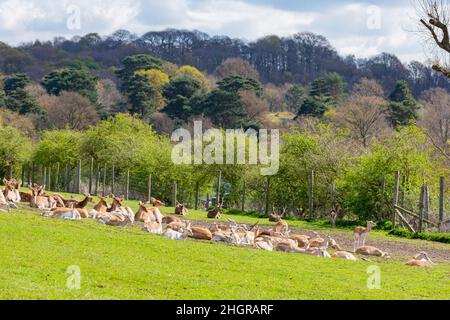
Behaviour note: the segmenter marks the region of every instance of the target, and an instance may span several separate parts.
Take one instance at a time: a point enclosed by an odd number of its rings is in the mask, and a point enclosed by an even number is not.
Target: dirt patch
[[[388,252],[392,260],[397,261],[406,261],[413,258],[417,254],[422,251],[426,251],[432,260],[450,262],[450,245],[421,240],[412,240],[393,237],[390,239],[378,239],[369,235],[366,240],[366,245],[374,246],[384,251]],[[342,249],[342,250],[352,252],[353,250],[353,234],[349,230],[347,235],[341,230],[337,231],[329,230],[322,232],[314,230],[322,236],[327,234],[334,238]],[[312,236],[314,235],[313,230],[295,228],[291,228],[293,234],[298,234]],[[214,223],[202,220],[192,220],[193,224],[208,228]],[[268,229],[270,228],[264,225],[263,229]]]

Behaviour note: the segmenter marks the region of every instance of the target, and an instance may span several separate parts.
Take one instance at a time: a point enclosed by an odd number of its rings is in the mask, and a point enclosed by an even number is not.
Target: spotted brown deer
[[[356,252],[357,248],[365,246],[366,238],[373,228],[377,226],[376,223],[372,222],[373,221],[368,221],[367,223],[367,227],[363,227],[359,226],[355,228],[354,233],[354,252]]]
[[[364,246],[356,249],[356,253],[361,255],[372,256],[387,258],[390,258],[389,254],[375,247],[369,246]]]
[[[272,222],[280,222],[284,216],[285,216],[287,212],[287,208],[286,207],[284,208],[283,209],[282,213],[280,214],[276,212],[275,207],[273,207],[273,211],[272,214],[269,215],[269,221]]]
[[[64,217],[64,214],[68,214],[72,212],[77,212],[79,215],[81,219],[85,219],[89,217],[89,213],[86,207],[92,200],[93,199],[91,195],[90,194],[86,194],[84,200],[79,202],[74,208],[54,208],[49,211],[44,213],[43,215],[45,216]]]
[[[135,221],[137,221],[145,223],[151,223],[156,222],[160,224],[162,224],[164,216],[161,213],[159,209],[155,206],[151,208],[148,208],[143,202],[139,202],[139,207],[138,211],[135,216]]]
[[[89,217],[95,219],[103,215],[107,214],[107,212],[109,208],[109,206],[107,202],[107,197],[99,197],[99,201],[94,207],[94,208],[89,211]]]
[[[216,205],[216,206],[213,210],[209,211],[207,216],[209,220],[210,219],[221,219],[222,215],[223,205],[223,198],[222,201]]]
[[[178,230],[172,229],[169,225],[162,235],[165,239],[166,238],[174,240],[185,240],[189,237],[193,236],[190,223],[185,226],[185,227]]]
[[[4,179],[3,181],[5,186],[4,195],[4,196],[6,200],[12,208],[18,208],[19,205],[21,201],[21,198],[19,190],[22,184],[21,180],[12,179],[10,180]]]
[[[129,225],[134,223],[134,218],[135,216],[131,208],[127,207],[123,205],[124,197],[119,197],[112,195],[111,196],[113,199],[113,203],[107,210],[106,214],[96,218],[98,219],[96,220],[107,225],[121,227]]]

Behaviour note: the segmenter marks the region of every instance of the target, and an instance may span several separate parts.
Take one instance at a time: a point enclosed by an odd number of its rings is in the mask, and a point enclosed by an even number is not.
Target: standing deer
[[[222,216],[221,216],[223,208],[223,198],[222,201],[216,205],[216,207],[212,210],[208,212],[208,219],[221,219]]]
[[[332,228],[336,228],[336,224],[337,218],[338,217],[337,210],[333,208],[330,213],[330,218],[332,226]]]
[[[354,233],[354,252],[356,252],[357,248],[365,246],[365,242],[368,234],[370,233],[373,228],[377,226],[376,223],[372,222],[373,221],[368,221],[367,223],[367,227],[362,227],[360,226],[355,228]]]

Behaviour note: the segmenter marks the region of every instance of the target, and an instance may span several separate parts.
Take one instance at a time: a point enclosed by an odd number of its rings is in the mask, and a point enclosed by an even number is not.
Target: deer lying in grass
[[[374,227],[376,227],[375,223],[371,221],[367,221],[367,227],[362,227],[360,226],[355,228],[354,233],[354,252],[356,252],[357,248],[360,247],[364,247],[365,245],[366,239],[368,235]]]
[[[299,248],[304,248],[308,245],[310,241],[310,237],[309,236],[301,235],[292,235],[291,234],[290,239],[297,241],[298,243]]]
[[[45,186],[40,186],[34,185],[28,187],[31,189],[32,195],[30,206],[33,208],[37,208],[43,210],[56,208],[58,202],[56,198],[52,196],[43,196],[45,188]]]
[[[414,259],[411,260],[406,263],[406,265],[411,266],[415,266],[422,267],[431,268],[436,264],[431,260],[426,252],[421,252],[415,256]]]
[[[42,216],[47,217],[64,219],[71,220],[82,220],[82,217],[77,209],[69,209],[69,211],[47,211],[43,213],[42,212]]]
[[[156,207],[148,208],[143,202],[139,202],[139,207],[138,211],[135,216],[135,221],[137,221],[145,223],[151,223],[156,222],[160,224],[162,224],[164,216],[161,214],[160,210]]]
[[[204,240],[211,241],[213,237],[212,233],[207,229],[206,228],[198,227],[191,227],[192,233],[191,238],[199,240]]]
[[[73,208],[54,208],[50,210],[50,211],[43,214],[43,215],[48,216],[53,216],[57,217],[64,214],[69,213],[73,211],[76,211],[82,219],[85,219],[89,217],[89,213],[86,207],[93,199],[93,197],[89,194],[85,194],[85,199],[82,201],[78,202],[78,204]]]
[[[255,239],[254,247],[257,249],[268,251],[272,251],[274,250],[274,246],[270,238],[262,237],[257,237],[259,238]]]
[[[9,203],[7,202],[3,192],[0,192],[0,210],[1,212],[5,212],[9,213],[11,209]]]
[[[179,218],[175,216],[165,216],[167,217],[163,217],[162,222],[166,224],[170,224],[175,222],[180,223],[183,221]]]
[[[162,235],[163,233],[163,228],[162,223],[156,222],[149,222],[145,223],[145,225],[143,229],[145,231],[154,234]]]
[[[188,210],[186,206],[183,204],[178,203],[175,209],[175,215],[186,216],[188,214]]]
[[[166,238],[174,240],[181,240],[181,241],[185,240],[189,237],[193,236],[190,223],[188,224],[187,224],[185,228],[182,228],[178,230],[173,229],[168,226],[167,228],[162,235],[165,239]]]
[[[382,257],[387,259],[390,258],[389,254],[375,247],[369,246],[362,246],[364,247],[360,247],[355,250],[357,254],[363,255],[370,256]]]
[[[207,216],[209,220],[210,219],[221,219],[222,215],[223,207],[223,199],[222,202],[216,205],[216,206],[213,210],[209,211]]]
[[[351,253],[344,251],[336,251],[332,256],[332,258],[338,258],[353,261],[357,261],[358,259]]]
[[[10,207],[15,208],[17,209],[21,201],[21,198],[19,190],[22,184],[22,181],[20,180],[11,179],[11,180],[4,179],[3,181],[5,186],[4,195],[6,199],[7,202],[9,203]]]
[[[92,210],[90,210],[88,214],[90,218],[96,219],[96,218],[101,216],[107,214],[108,209],[110,208],[108,204],[107,203],[107,198],[105,197],[99,197],[99,199],[100,199],[98,204],[96,204]]]
[[[150,200],[150,205],[151,203],[154,207],[158,207],[165,206],[165,203],[152,197]]]
[[[107,225],[114,226],[126,226],[134,223],[134,214],[130,208],[123,205],[124,197],[117,197],[112,194],[113,199],[113,203],[109,209],[107,209],[107,213],[97,218],[98,221]]]

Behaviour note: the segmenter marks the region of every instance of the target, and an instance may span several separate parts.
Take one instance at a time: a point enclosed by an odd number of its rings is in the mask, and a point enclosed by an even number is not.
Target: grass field
[[[0,299],[178,299],[182,300],[213,299],[450,299],[450,264],[442,263],[430,270],[407,267],[400,261],[352,262],[299,255],[260,251],[191,240],[181,242],[168,240],[142,232],[139,227],[116,228],[105,226],[90,220],[72,222],[41,217],[38,213],[28,210],[23,203],[23,209],[0,215]],[[66,283],[70,274],[66,273],[70,266],[78,266],[81,272],[81,288],[77,290],[68,290]],[[369,290],[367,286],[368,277],[367,268],[373,265],[380,266],[381,288]],[[190,219],[204,219],[205,212],[190,212]],[[257,219],[232,216],[240,222],[252,223]],[[380,231],[372,236],[379,238],[387,237]],[[127,202],[134,210],[137,206],[137,202]],[[304,222],[291,222],[300,227],[306,226]],[[163,208],[166,213],[172,212],[172,208]]]

